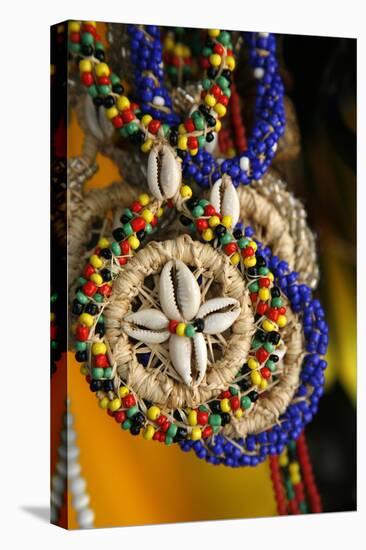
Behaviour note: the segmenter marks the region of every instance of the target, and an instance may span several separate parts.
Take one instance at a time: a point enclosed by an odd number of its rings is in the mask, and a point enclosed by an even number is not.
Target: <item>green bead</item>
[[[220,432],[221,428],[221,426],[213,426],[212,429],[213,429],[213,433],[215,434]]]
[[[78,302],[84,305],[88,303],[89,299],[88,298],[83,292],[79,291],[76,294],[76,298]]]
[[[84,285],[87,281],[84,277],[79,277],[77,280],[78,286],[80,286]]]
[[[212,53],[212,49],[207,47],[204,47],[202,50],[202,55],[205,57],[209,57]]]
[[[102,368],[93,368],[92,371],[92,377],[97,380],[103,378],[104,376],[104,369]]]
[[[178,75],[177,74],[177,68],[172,66],[168,66],[168,73],[172,76]]]
[[[94,296],[94,300],[99,303],[103,302],[104,301],[104,297],[100,293],[96,293]]]
[[[121,128],[120,129],[119,131],[121,136],[125,138],[128,137],[128,131],[126,126],[125,126]]]
[[[69,51],[72,53],[76,54],[80,52],[81,47],[79,43],[77,43],[69,42]]]
[[[250,239],[244,238],[243,237],[239,239],[238,244],[239,248],[242,248],[240,249],[247,247],[250,241],[248,240]]]
[[[232,89],[228,88],[224,90],[223,89],[223,93],[226,97],[230,98],[231,96],[231,90]]]
[[[51,303],[55,303],[58,298],[58,294],[59,293],[55,292],[51,295]]]
[[[206,139],[204,135],[202,135],[197,137],[199,148],[205,147],[204,146],[206,142]]]
[[[261,347],[262,344],[263,343],[256,339],[253,339],[252,346],[250,347],[255,350]]]
[[[103,314],[100,314],[99,318],[98,319],[98,323],[104,323],[105,319]]]
[[[306,503],[307,502],[302,501],[299,505],[300,510],[304,513],[308,513],[308,507]]]
[[[280,297],[276,297],[271,300],[271,307],[281,307],[283,303],[282,299]]]
[[[128,135],[132,135],[138,131],[139,129],[139,127],[137,123],[135,122],[131,122],[126,126],[128,134]]]
[[[93,98],[97,97],[98,95],[98,91],[96,85],[95,86],[94,84],[89,87],[88,88],[88,94]]]
[[[252,403],[250,398],[246,395],[241,398],[241,407],[244,409],[249,409],[251,407],[251,403]]]
[[[98,88],[99,93],[103,95],[108,95],[111,91],[111,86],[107,85],[99,85]]]
[[[98,41],[96,41],[95,44],[95,49],[98,50],[103,50],[104,52],[104,46],[102,42]]]
[[[87,45],[92,45],[94,42],[94,38],[92,34],[88,32],[86,32],[81,35],[81,40],[82,44]]]
[[[208,200],[204,199],[202,199],[199,201],[199,205],[204,208],[208,205],[210,204]]]
[[[194,120],[194,125],[197,131],[198,130],[204,130],[205,126],[205,124],[204,120],[201,116],[197,116]]]
[[[206,78],[207,79],[203,79],[202,86],[203,84],[203,89],[207,91],[211,88],[212,84],[212,81],[211,80]]]
[[[76,351],[85,351],[87,349],[87,345],[86,342],[78,341],[75,343],[75,347]]]
[[[276,370],[276,364],[271,360],[267,360],[266,365],[265,363],[266,368],[267,366],[271,372],[275,372]]]
[[[248,288],[251,293],[255,293],[258,292],[259,288],[259,285],[257,281],[256,281],[252,283],[251,283]]]
[[[270,353],[274,350],[274,345],[269,342],[265,342],[263,346],[266,351]]]
[[[221,245],[225,245],[231,242],[233,239],[232,235],[228,232],[220,238],[220,241]]]
[[[209,417],[209,424],[213,427],[221,426],[221,416],[218,414],[211,414]]]
[[[204,412],[208,412],[209,409],[204,405],[201,405],[198,407],[199,411]]]
[[[130,223],[126,223],[128,224],[124,224],[123,228],[124,232],[127,237],[133,234],[133,229]]]
[[[113,72],[110,76],[110,78],[113,86],[114,85],[120,83],[120,78],[114,73]]]
[[[217,39],[222,45],[226,46],[230,44],[230,34],[226,31],[221,31]]]
[[[169,125],[167,124],[163,124],[161,127],[161,129],[163,133],[164,137],[167,137],[169,133],[170,129]]]
[[[196,228],[193,222],[188,226],[189,231],[194,232],[196,231]]]
[[[238,395],[238,389],[232,386],[229,388],[230,390],[231,395],[235,396]]]
[[[165,444],[167,445],[171,445],[173,442],[173,438],[170,436],[166,436],[165,440]]]
[[[171,424],[168,429],[166,433],[167,437],[171,437],[172,438],[176,435],[178,428],[176,424]]]
[[[204,213],[204,209],[199,205],[195,207],[194,207],[192,211],[192,215],[196,218],[197,218],[201,217]]]
[[[110,367],[108,367],[104,369],[104,377],[109,379],[110,378],[112,377],[112,368]]]
[[[130,219],[134,218],[133,217],[133,214],[131,210],[129,208],[125,208],[123,212],[123,214],[129,218]]]
[[[268,267],[260,267],[259,270],[259,274],[262,275],[266,275],[270,272],[269,271]]]
[[[117,256],[120,256],[121,254],[121,248],[119,244],[120,243],[114,242],[111,245],[112,252]]]
[[[185,330],[185,336],[189,337],[193,337],[196,333],[196,331],[193,325],[187,324]]]
[[[139,410],[137,405],[130,407],[127,411],[127,417],[130,418],[132,418]]]
[[[58,342],[56,341],[51,341],[51,348],[53,349],[57,349],[58,347]]]
[[[128,430],[130,429],[132,425],[132,421],[129,419],[127,419],[121,424],[121,428],[124,430]]]
[[[230,85],[229,81],[223,76],[221,74],[221,76],[217,78],[216,82],[220,87],[223,91],[227,89]]]
[[[145,227],[145,233],[147,234],[151,234],[153,230],[153,228],[151,224],[147,224]]]

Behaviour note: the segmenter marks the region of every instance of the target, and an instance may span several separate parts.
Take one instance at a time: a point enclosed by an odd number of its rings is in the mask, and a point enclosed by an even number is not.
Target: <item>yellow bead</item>
[[[153,119],[151,115],[146,114],[146,115],[143,116],[141,120],[142,123],[146,128],[152,120]]]
[[[153,220],[154,216],[150,209],[144,209],[141,214],[143,219],[147,222],[145,223],[149,223]]]
[[[208,228],[204,230],[202,234],[202,238],[207,242],[209,242],[214,239],[214,234],[212,230],[209,228]]]
[[[220,118],[224,116],[225,116],[227,110],[225,106],[220,103],[217,103],[214,108],[215,112],[217,113]]]
[[[186,323],[181,322],[180,324],[179,322],[176,328],[176,334],[179,336],[184,336],[185,333]]]
[[[141,145],[141,151],[145,153],[149,152],[151,149],[153,144],[153,140],[149,138]]]
[[[270,296],[270,292],[268,288],[260,288],[258,294],[261,301],[265,301],[269,300]]]
[[[259,364],[256,358],[252,357],[250,357],[248,361],[248,365],[250,369],[254,370],[258,368]]]
[[[50,319],[50,321],[54,321],[55,319],[55,313],[53,312],[51,312]]]
[[[231,409],[231,407],[229,399],[225,398],[220,401],[220,407],[222,412],[229,412]]]
[[[88,373],[88,369],[85,365],[81,365],[80,369],[80,373],[84,376],[86,376]]]
[[[116,398],[111,401],[110,400],[109,406],[109,410],[113,412],[118,411],[116,410],[120,409],[122,404],[120,399]]]
[[[187,144],[188,140],[187,136],[183,135],[181,135],[178,137],[178,141],[177,144],[178,148],[182,150],[186,150],[187,148]]]
[[[234,415],[237,419],[241,418],[243,414],[243,410],[241,409],[237,409],[234,414]]]
[[[190,410],[188,416],[188,422],[190,426],[196,426],[197,424],[197,412],[194,410]]]
[[[75,21],[70,21],[68,25],[69,32],[79,32],[81,27],[80,23]]]
[[[108,248],[110,244],[109,240],[105,238],[101,238],[98,242],[98,247],[102,249],[107,248]]]
[[[181,134],[186,134],[186,129],[184,125],[185,124],[179,124],[178,127],[178,133]]]
[[[287,454],[284,453],[280,455],[279,459],[279,463],[281,467],[286,467],[289,461],[288,462],[288,458]]]
[[[105,397],[99,400],[99,404],[100,408],[105,409],[107,409],[109,405],[109,401],[108,397]]]
[[[256,258],[253,256],[252,256],[244,259],[244,263],[245,267],[254,267],[256,264]]]
[[[210,54],[209,60],[212,66],[216,67],[220,66],[222,59],[220,55],[216,54],[212,54],[211,56]]]
[[[261,384],[262,378],[259,372],[257,371],[253,371],[251,374],[251,380],[254,385],[258,386]]]
[[[262,324],[262,328],[267,332],[270,332],[276,329],[276,326],[272,322],[267,319],[265,319]]]
[[[283,328],[287,323],[287,319],[285,315],[279,315],[277,321],[277,323],[278,327]]]
[[[81,60],[79,63],[79,68],[80,72],[91,72],[92,70],[92,63],[88,60]]]
[[[93,355],[97,355],[104,354],[107,352],[107,348],[105,344],[102,342],[94,342],[92,346],[92,350],[91,350]]]
[[[143,438],[146,440],[152,440],[156,430],[155,429],[150,423],[146,428],[143,433]]]
[[[130,247],[132,250],[136,250],[140,245],[140,241],[139,240],[136,236],[132,235],[128,238],[128,242],[130,246]]]
[[[236,65],[235,58],[231,56],[227,56],[226,59],[226,64],[229,70],[233,71],[234,70]]]
[[[262,379],[260,385],[260,389],[264,391],[265,390],[267,389],[268,385],[268,381],[266,379]]]
[[[190,198],[192,195],[192,191],[191,187],[187,185],[183,185],[180,190],[180,195],[184,198]]]
[[[110,69],[107,64],[102,62],[102,63],[97,64],[95,67],[95,72],[98,77],[107,76],[107,78],[110,74]]]
[[[172,37],[168,36],[167,36],[164,41],[164,47],[166,51],[170,51],[173,50],[175,43]]]
[[[156,405],[155,407],[154,405],[150,407],[147,412],[147,416],[150,420],[155,421],[160,415],[160,410]]]
[[[93,267],[97,269],[98,269],[103,266],[103,261],[95,254],[90,257],[90,262]]]
[[[182,45],[180,44],[176,44],[174,48],[174,54],[179,57],[182,57],[183,55],[184,50]]]
[[[150,200],[150,196],[146,193],[143,193],[139,195],[138,200],[142,206],[147,206],[149,204]]]
[[[267,274],[267,278],[269,278],[272,283],[274,280],[274,276],[272,272],[271,272]]]
[[[221,121],[219,120],[218,119],[214,128],[214,131],[217,133],[219,133],[221,129],[222,125]]]
[[[217,37],[218,35],[219,37],[220,31],[219,29],[209,29],[208,31],[208,35],[213,38]]]
[[[236,252],[230,258],[230,262],[234,265],[238,265],[240,261],[240,254]]]
[[[90,280],[96,284],[98,286],[103,284],[103,279],[101,275],[97,273],[95,273],[90,276]]]
[[[93,26],[95,29],[97,25],[95,21],[86,21],[86,24],[89,25]]]
[[[189,47],[185,45],[183,45],[182,48],[183,48],[182,52],[182,56],[185,58],[190,57],[191,53],[191,51]]]
[[[299,464],[296,462],[291,462],[289,465],[289,470],[290,474],[298,474],[299,472]]]
[[[250,241],[248,246],[250,246],[255,252],[257,249],[257,243],[254,241]],[[268,278],[268,275],[267,276]]]
[[[291,481],[293,485],[296,485],[301,482],[301,478],[300,474],[291,474],[290,477]]]
[[[229,229],[230,229],[232,225],[232,217],[230,215],[226,215],[224,217],[223,215],[221,222],[223,226]]]
[[[236,152],[235,148],[231,147],[227,150],[227,152],[226,153],[228,157],[228,158],[232,158],[236,156]]]
[[[93,326],[94,322],[94,320],[93,316],[87,313],[82,313],[79,317],[79,321],[80,323],[85,325],[89,328]]]
[[[105,110],[107,118],[111,120],[112,119],[116,117],[119,113],[118,109],[114,106]]]
[[[215,227],[220,224],[220,218],[218,216],[214,215],[210,217],[208,222],[210,227],[214,228]]]
[[[117,106],[120,111],[122,111],[130,107],[130,103],[129,99],[125,96],[119,96],[117,100]]]
[[[198,152],[199,149],[197,148],[193,149],[189,149],[191,150],[189,151],[191,156],[196,156]]]
[[[159,219],[163,214],[164,211],[162,207],[160,207],[157,212],[157,214],[156,214]]]
[[[119,389],[119,393],[120,397],[124,397],[130,393],[128,388],[124,386],[121,386]]]
[[[204,99],[206,104],[211,107],[215,107],[214,106],[216,103],[216,98],[211,94],[207,94]]]
[[[191,436],[191,440],[197,440],[201,439],[202,431],[201,433],[201,428],[197,427],[195,427],[192,429]]]

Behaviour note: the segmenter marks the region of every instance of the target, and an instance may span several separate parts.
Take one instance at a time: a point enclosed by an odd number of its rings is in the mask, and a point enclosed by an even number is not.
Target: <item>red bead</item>
[[[240,401],[238,396],[233,396],[230,400],[230,402],[232,410],[236,410],[240,408]]]
[[[100,247],[96,247],[94,250],[94,254],[99,255],[101,250]]]
[[[136,217],[131,221],[131,225],[134,231],[136,232],[140,231],[144,229],[146,224],[145,220],[141,217]]]
[[[126,415],[125,411],[116,411],[114,415],[114,417],[117,423],[123,423],[126,419],[127,415]]]
[[[264,315],[266,312],[268,308],[268,304],[265,302],[259,302],[259,304],[257,306],[257,313],[261,315]]]
[[[139,105],[137,103],[133,102],[130,103],[130,108],[133,112],[134,111],[139,108]]]
[[[188,119],[184,122],[184,126],[188,133],[189,132],[194,132],[195,130],[195,128],[194,123],[192,119]]]
[[[159,441],[163,443],[164,441],[165,443],[166,435],[166,434],[162,432],[159,432],[160,436],[159,434]]]
[[[227,49],[227,56],[233,56],[233,51],[231,49]]]
[[[155,214],[153,218],[153,219],[150,223],[153,227],[157,225],[158,222],[158,218]]]
[[[226,96],[222,94],[221,96],[220,94],[219,100],[218,98],[219,103],[225,106],[226,108],[229,102],[229,98]]]
[[[152,439],[156,441],[160,441],[160,433],[162,432],[156,431],[154,434]]]
[[[208,58],[202,57],[201,56],[201,60],[200,63],[203,69],[208,69],[210,66],[210,62]]]
[[[83,286],[83,291],[86,296],[90,297],[94,295],[96,293],[97,289],[97,285],[91,281],[87,281]]]
[[[187,142],[188,148],[191,150],[197,149],[198,147],[198,141],[196,137],[192,136],[189,136]]]
[[[109,366],[109,362],[108,357],[104,354],[99,354],[95,356],[94,361],[96,367],[105,368],[106,368]]]
[[[257,301],[258,297],[258,293],[250,293],[250,298],[253,303]]]
[[[80,341],[85,341],[87,340],[89,335],[89,331],[88,327],[82,325],[78,325],[76,329],[76,339]]]
[[[125,408],[129,408],[135,405],[137,403],[133,394],[129,393],[123,399],[123,404]]]
[[[91,378],[90,374],[87,374],[85,378],[87,383],[90,383],[91,382]]]
[[[224,390],[226,391],[222,391],[219,396],[219,399],[225,399],[225,398],[229,399],[231,396],[231,392],[228,390]]]
[[[94,79],[92,73],[90,72],[83,72],[81,78],[82,82],[84,85],[89,87],[90,86],[94,83]]]
[[[280,308],[279,309],[279,313],[280,315],[284,315],[286,312],[286,307],[282,307]]]
[[[259,279],[259,286],[262,288],[268,288],[270,285],[270,279],[266,277],[263,277]]]
[[[107,409],[107,414],[112,417],[114,417],[114,412],[109,409]]]
[[[57,327],[53,324],[51,324],[50,331],[50,336],[51,340],[55,340],[57,335]]]
[[[161,122],[153,119],[154,120],[151,120],[148,126],[148,129],[150,133],[155,134],[157,133],[161,125]]]
[[[223,55],[224,51],[224,49],[222,45],[217,43],[214,45],[213,52],[221,56]]]
[[[263,378],[268,379],[271,377],[271,372],[269,368],[265,367],[264,366],[261,370],[260,368],[260,372]]]
[[[203,429],[202,434],[202,438],[206,439],[206,438],[210,437],[213,433],[213,430],[211,426],[207,426]]]
[[[278,318],[279,314],[279,310],[274,308],[269,308],[266,314],[267,317],[272,321],[276,322]]]
[[[121,128],[123,125],[123,120],[121,116],[119,114],[112,119],[112,123],[115,128]]]
[[[212,216],[216,214],[216,211],[213,205],[209,204],[205,206],[204,211],[205,216]]]
[[[81,28],[81,32],[84,33],[89,33],[93,35],[95,38],[96,34],[96,28],[92,25],[85,23],[84,23]]]
[[[135,213],[139,213],[142,209],[142,205],[137,201],[133,201],[132,205],[131,206],[131,210]]]
[[[166,203],[168,208],[173,208],[174,206],[172,199],[168,199]]]
[[[269,354],[265,349],[261,347],[261,348],[258,349],[255,354],[259,362],[262,363],[268,358]]]
[[[215,84],[211,87],[210,92],[213,96],[214,95],[215,98],[218,99],[222,93],[222,92],[220,88],[217,84]]]
[[[135,118],[135,116],[133,112],[129,109],[125,109],[122,113],[122,118],[124,123],[128,123],[134,120]]]
[[[196,227],[199,232],[203,232],[204,230],[208,228],[208,221],[205,219],[201,218],[197,220],[195,226],[196,224]]]
[[[254,250],[251,246],[245,247],[247,248],[242,249],[242,256],[245,258],[249,257],[254,255]]]
[[[170,332],[173,334],[175,334],[176,328],[179,323],[179,321],[174,320],[170,320],[169,323],[168,327]]]
[[[83,273],[85,278],[89,278],[95,271],[95,269],[91,264],[87,264],[87,265],[84,269],[84,273]]]
[[[232,242],[227,244],[224,246],[224,252],[229,256],[233,254],[237,250],[237,246],[236,243]]]
[[[160,426],[161,426],[167,421],[167,417],[165,415],[161,415],[157,418],[156,423]]]
[[[106,297],[109,297],[112,292],[112,287],[107,284],[103,284],[105,285],[100,286],[98,290],[99,293]]]
[[[110,80],[109,77],[105,76],[100,76],[102,77],[98,77],[97,81],[98,85],[108,85],[110,84]]]
[[[170,422],[169,421],[165,421],[161,426],[161,430],[165,433],[169,429],[170,425]]]
[[[125,255],[129,253],[130,247],[128,241],[125,240],[120,242],[120,246],[122,254]]]
[[[208,421],[208,412],[202,411],[197,411],[197,420],[198,424],[202,425],[206,425]]]
[[[120,265],[124,265],[128,262],[128,258],[124,257],[120,257],[119,259],[118,257],[118,261]]]
[[[75,43],[79,43],[81,38],[80,33],[78,32],[71,32],[69,36],[71,42]]]

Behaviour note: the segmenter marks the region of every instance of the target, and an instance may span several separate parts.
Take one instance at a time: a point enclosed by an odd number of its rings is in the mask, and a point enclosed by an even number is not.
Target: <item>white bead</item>
[[[63,496],[57,493],[53,492],[51,492],[51,499],[50,497],[51,503],[51,507],[52,505],[56,508],[60,508],[62,506],[63,500]]]
[[[79,475],[81,471],[81,467],[79,463],[77,462],[69,462],[67,470],[68,479],[70,480],[75,478]]]
[[[77,514],[77,520],[79,524],[80,528],[88,528],[93,527],[94,517],[94,512],[89,508],[86,509]]]
[[[90,501],[90,497],[87,493],[83,493],[79,495],[75,495],[75,496],[72,500],[72,502],[73,506],[76,511],[81,511],[82,509],[87,507]]]
[[[56,523],[58,519],[59,514],[58,512],[58,508],[51,504],[50,511],[50,522],[52,523]]]
[[[63,477],[66,477],[68,472],[68,470],[67,465],[65,461],[59,461],[56,466],[56,469],[57,473]]]
[[[70,482],[70,490],[73,495],[78,495],[83,494],[86,488],[86,482],[84,478],[79,477]]]
[[[214,138],[211,142],[206,142],[204,146],[205,150],[210,153],[213,153],[216,148],[218,139],[217,134],[216,132],[213,132]]]
[[[269,36],[269,33],[265,32],[260,32],[258,33],[259,37],[261,37],[265,38]]]
[[[258,67],[254,69],[254,76],[256,79],[260,79],[263,78],[264,74],[264,69],[262,67]]]
[[[70,429],[63,429],[61,432],[61,439],[65,442],[70,444],[71,443],[75,442],[76,438],[76,434],[74,430]]]
[[[250,164],[249,158],[245,156],[242,156],[240,159],[240,169],[245,172],[248,172]]]
[[[153,103],[154,105],[163,106],[165,105],[165,101],[163,97],[161,96],[154,96],[153,101]]]
[[[80,452],[78,448],[74,445],[72,444],[67,447],[63,445],[59,447],[58,452],[59,456],[63,458],[67,458],[69,460],[74,460],[79,456]]]
[[[52,480],[51,484],[54,491],[58,493],[62,493],[64,489],[65,485],[65,480],[58,475],[54,475],[53,477],[52,475]]]
[[[275,143],[272,147],[272,151],[275,152],[276,152],[277,148],[277,143]]]

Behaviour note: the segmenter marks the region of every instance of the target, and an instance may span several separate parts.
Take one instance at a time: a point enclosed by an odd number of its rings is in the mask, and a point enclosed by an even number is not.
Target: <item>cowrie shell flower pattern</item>
[[[144,309],[129,314],[124,317],[123,329],[127,335],[149,346],[169,341],[170,359],[176,373],[185,384],[191,387],[198,386],[204,378],[207,368],[207,347],[204,334],[217,335],[229,329],[238,317],[240,313],[240,302],[233,298],[219,297],[203,302],[199,285],[195,277],[185,263],[180,260],[170,260],[164,266],[161,272],[159,284],[159,299],[161,310],[152,308]]]

